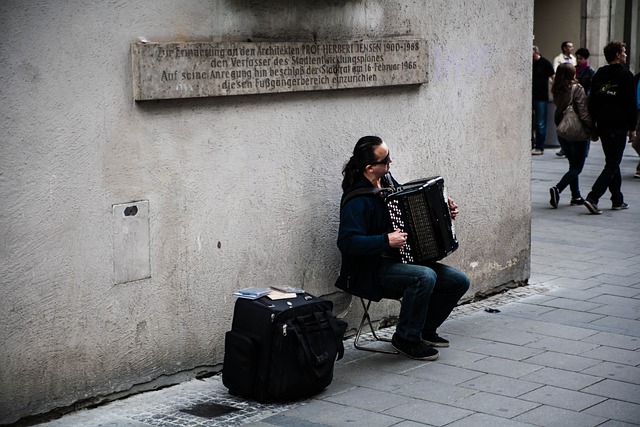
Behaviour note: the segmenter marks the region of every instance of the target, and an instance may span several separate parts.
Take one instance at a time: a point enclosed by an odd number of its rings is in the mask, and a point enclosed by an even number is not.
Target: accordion
[[[385,200],[393,228],[407,233],[407,240],[400,253],[403,263],[420,264],[437,261],[447,256],[457,249],[459,245],[450,212],[444,180],[441,176],[412,181],[403,185],[386,196]]]

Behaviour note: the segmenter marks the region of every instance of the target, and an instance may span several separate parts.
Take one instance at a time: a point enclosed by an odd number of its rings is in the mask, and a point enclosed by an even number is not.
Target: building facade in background
[[[220,369],[224,352],[224,334],[231,326],[235,290],[249,286],[292,285],[333,300],[338,314],[353,326],[360,314],[349,296],[334,289],[340,259],[336,244],[342,168],[359,137],[379,134],[392,148],[394,176],[401,181],[441,174],[461,212],[456,224],[461,247],[446,260],[467,273],[474,284],[467,297],[528,282],[530,257],[530,47],[533,30],[534,0],[437,0],[425,2],[397,0],[277,1],[218,0],[97,2],[44,0],[37,3],[14,1],[0,2],[1,115],[0,176],[0,312],[0,424],[62,408],[77,407]],[[317,42],[332,40],[349,42],[400,37],[423,40],[426,45],[423,80],[414,84],[349,89],[134,101],[132,43]],[[194,70],[165,69],[160,75],[176,81],[176,90],[192,90]],[[376,308],[379,318],[397,309],[383,304]],[[225,72],[223,57],[209,64]]]
[[[604,57],[603,48],[611,40],[621,40],[627,44],[628,60],[627,66],[634,74],[640,71],[640,0],[534,0],[534,44],[539,46],[545,57],[552,58],[561,52],[560,46],[563,41],[568,40],[573,41],[576,51],[579,47],[586,47],[590,52],[589,64],[595,69],[607,63]]]

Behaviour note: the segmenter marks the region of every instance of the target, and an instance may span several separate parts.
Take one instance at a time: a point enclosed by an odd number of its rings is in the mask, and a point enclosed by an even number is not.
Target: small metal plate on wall
[[[118,284],[143,279],[150,277],[150,243],[149,220],[149,201],[138,201],[129,203],[113,205],[112,210],[114,261],[114,282]]]

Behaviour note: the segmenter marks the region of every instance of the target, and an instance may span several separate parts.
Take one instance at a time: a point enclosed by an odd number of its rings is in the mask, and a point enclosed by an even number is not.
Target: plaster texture
[[[336,241],[342,167],[358,138],[371,133],[382,136],[391,147],[394,173],[399,182],[440,173],[462,212],[456,224],[462,247],[446,260],[469,274],[473,284],[469,296],[512,283],[523,283],[530,275],[530,54],[533,0],[335,1],[319,2],[307,0],[76,1],[44,1],[34,2],[5,1],[0,3],[1,125],[0,184],[0,278],[3,296],[0,301],[0,424],[129,391],[177,374],[220,367],[224,350],[224,332],[230,328],[235,290],[246,286],[293,285],[334,300],[337,312],[353,324],[360,313],[349,297],[332,287],[340,265]],[[130,45],[140,37],[161,42],[385,38],[393,36],[423,38],[428,44],[427,83],[414,86],[140,102],[133,101]],[[123,271],[137,271],[141,259],[123,260],[115,230],[123,229],[114,213],[114,207],[144,200],[149,230],[134,240],[137,254],[148,252],[150,277],[122,283]],[[381,304],[380,317],[392,307]]]

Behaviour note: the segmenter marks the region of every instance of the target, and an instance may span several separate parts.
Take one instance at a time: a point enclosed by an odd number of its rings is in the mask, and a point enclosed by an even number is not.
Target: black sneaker
[[[597,203],[595,203],[586,199],[583,204],[588,209],[591,214],[598,215],[602,213],[602,211],[598,209]]]
[[[572,198],[570,202],[570,205],[573,206],[580,206],[584,204],[584,199],[581,197],[577,197],[579,198]]]
[[[449,347],[449,341],[441,337],[436,333],[432,333],[434,334],[423,334],[423,342],[433,347]]]
[[[612,209],[615,210],[622,210],[630,208],[628,204],[623,202],[622,204],[616,206],[612,206]]]
[[[413,342],[408,341],[401,338],[394,333],[392,337],[392,346],[400,352],[411,358],[421,360],[436,360],[439,354],[437,350],[429,346],[425,343],[423,341]]]
[[[556,156],[560,157],[564,157],[565,155],[564,151],[561,149],[555,153],[556,155]]]
[[[559,200],[560,196],[559,190],[555,186],[550,188],[550,203],[553,208],[557,209],[558,207]]]

